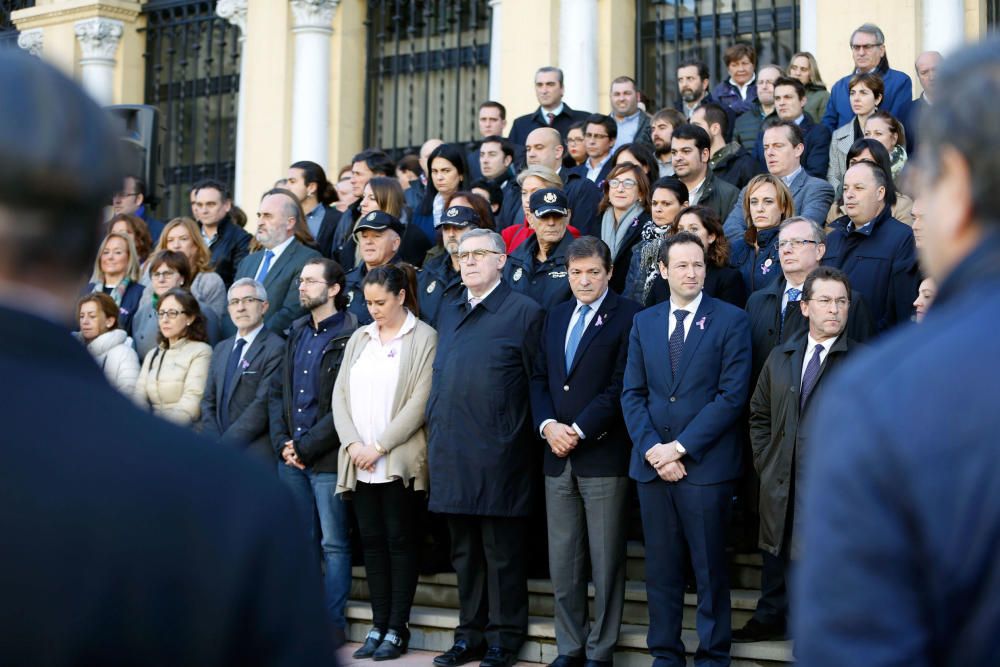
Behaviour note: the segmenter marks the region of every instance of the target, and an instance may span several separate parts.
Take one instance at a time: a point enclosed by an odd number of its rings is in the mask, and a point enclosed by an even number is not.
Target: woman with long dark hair
[[[423,494],[427,488],[427,444],[424,421],[438,334],[419,319],[414,276],[402,266],[384,265],[370,269],[361,286],[373,323],[357,330],[348,341],[333,393],[333,415],[341,446],[338,462],[337,491],[353,499],[360,532],[373,615],[373,626],[362,647],[354,653],[354,658],[394,659],[407,651],[409,636],[408,622],[418,577],[419,543],[416,529]]]
[[[414,213],[413,224],[425,234],[430,242],[434,243],[436,237],[435,230],[445,209],[445,203],[448,197],[465,187],[469,181],[467,166],[463,149],[455,144],[442,144],[432,151],[428,159],[427,187],[419,207]]]

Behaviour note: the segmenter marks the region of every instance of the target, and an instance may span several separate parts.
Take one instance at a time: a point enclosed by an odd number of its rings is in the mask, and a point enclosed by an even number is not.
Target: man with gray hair
[[[854,119],[855,115],[850,103],[849,82],[854,75],[864,73],[874,73],[880,76],[884,82],[885,92],[878,108],[889,112],[897,119],[907,119],[912,98],[912,82],[909,76],[903,72],[890,68],[885,45],[885,37],[880,27],[866,22],[852,33],[850,46],[855,67],[854,71],[842,78],[833,85],[823,122],[831,132]]]
[[[539,454],[529,403],[529,384],[545,313],[531,297],[515,292],[500,278],[507,259],[503,237],[487,229],[474,229],[462,234],[457,255],[465,289],[442,307],[438,317],[439,344],[427,408],[428,456],[430,483],[429,510],[447,516],[452,545],[452,562],[457,573],[460,613],[452,648],[433,660],[440,667],[454,667],[483,657],[481,667],[511,667],[527,634],[528,610],[526,536],[532,511],[532,488],[540,483]]]
[[[267,402],[271,379],[281,362],[284,343],[282,337],[265,328],[263,322],[269,304],[264,286],[253,278],[242,278],[235,281],[228,291],[228,310],[230,318],[237,329],[237,334],[218,343],[214,350],[202,402],[199,429],[206,436],[232,444],[259,457],[274,471],[276,462],[269,438],[268,407]]]
[[[936,72],[942,61],[942,54],[937,51],[927,51],[922,53],[916,58],[914,67],[922,90],[921,96],[912,102],[907,119],[903,119],[905,126],[907,141],[907,152],[913,157],[917,144],[917,131],[921,114],[928,113],[935,101],[935,88]]]
[[[540,106],[535,112],[518,117],[513,124],[508,138],[518,151],[522,150],[529,133],[533,130],[542,127],[553,127],[559,132],[564,143],[570,126],[575,122],[585,120],[591,113],[575,110],[563,102],[564,90],[562,69],[546,66],[537,70],[535,77],[535,94]]]

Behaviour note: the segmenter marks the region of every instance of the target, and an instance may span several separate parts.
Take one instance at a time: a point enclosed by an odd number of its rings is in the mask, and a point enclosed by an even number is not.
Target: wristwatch
[[[686,450],[679,442],[675,442],[675,446],[677,453],[678,453],[682,456],[686,454]]]

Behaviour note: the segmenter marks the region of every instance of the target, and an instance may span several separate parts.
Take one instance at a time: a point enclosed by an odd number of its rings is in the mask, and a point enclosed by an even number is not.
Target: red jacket
[[[502,230],[501,234],[504,240],[509,254],[534,233],[534,231],[529,225],[526,218],[521,224],[510,226]],[[581,232],[570,224],[566,230],[575,238],[579,238]]]

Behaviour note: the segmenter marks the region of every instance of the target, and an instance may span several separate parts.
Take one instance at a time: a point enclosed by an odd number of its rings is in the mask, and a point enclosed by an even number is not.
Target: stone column
[[[328,170],[331,42],[333,15],[340,0],[292,0],[294,47],[292,117],[291,161],[312,160]]]
[[[243,166],[244,158],[246,93],[245,89],[248,79],[246,75],[247,71],[245,47],[246,35],[248,0],[218,0],[216,10],[217,15],[233,25],[237,26],[239,30],[240,60],[240,79],[237,109],[234,183],[232,184],[234,201],[244,203],[243,192]]]
[[[36,28],[21,32],[18,36],[17,44],[22,49],[29,52],[33,56],[39,57],[42,55],[44,36],[44,30],[40,28]]]
[[[489,0],[489,6],[491,10],[491,21],[489,79],[488,94],[490,100],[499,101],[501,97],[502,55],[501,51],[502,29],[502,0]]]
[[[561,3],[559,14],[559,59],[558,66],[564,71],[565,101],[575,109],[593,111],[598,108],[598,44],[597,21],[598,13],[597,0],[577,0],[573,3],[565,2]]]
[[[82,56],[80,60],[81,85],[100,105],[111,105],[114,101],[114,90],[115,54],[123,33],[123,23],[117,20],[95,17],[74,23],[74,31],[81,48]]]
[[[799,17],[800,21],[799,32],[799,41],[798,50],[812,53],[815,57],[818,44],[817,7],[817,0],[801,0],[800,5]]]
[[[963,0],[924,0],[923,8],[922,42],[916,53],[931,50],[936,50],[946,55],[964,42],[965,36],[965,9]],[[912,69],[897,63],[895,67],[912,75]]]

